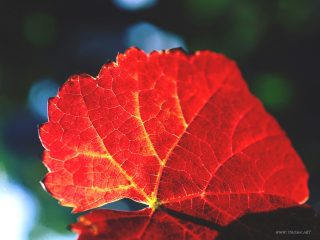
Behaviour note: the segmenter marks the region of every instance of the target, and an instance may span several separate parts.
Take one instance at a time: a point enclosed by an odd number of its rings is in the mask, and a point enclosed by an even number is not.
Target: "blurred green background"
[[[268,110],[275,116],[288,134],[311,174],[309,185],[311,193],[309,204],[320,210],[320,176],[319,172],[320,142],[320,118],[319,99],[320,79],[319,75],[320,37],[320,0],[178,0],[174,1],[154,0],[114,0],[68,1],[30,0],[28,1],[0,1],[0,25],[1,29],[0,62],[0,211],[5,217],[1,217],[0,223],[3,239],[10,240],[39,239],[52,240],[64,240],[75,239],[75,235],[69,232],[66,227],[71,222],[75,221],[75,216],[71,214],[69,208],[62,207],[42,189],[39,183],[46,171],[41,162],[42,149],[37,133],[37,125],[46,121],[47,117],[46,109],[48,97],[54,96],[58,88],[71,74],[84,72],[96,75],[103,64],[109,59],[114,59],[117,53],[122,52],[131,45],[135,45],[148,52],[154,49],[172,48],[181,46],[190,52],[201,49],[209,49],[224,53],[237,61],[250,88],[263,102]],[[112,207],[128,208],[133,206],[125,202],[119,202]]]

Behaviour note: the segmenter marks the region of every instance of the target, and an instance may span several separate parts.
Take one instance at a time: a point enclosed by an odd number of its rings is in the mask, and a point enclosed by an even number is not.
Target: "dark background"
[[[5,230],[0,236],[11,233],[9,239],[47,239],[64,240],[76,238],[65,227],[75,219],[69,209],[58,205],[57,201],[44,192],[39,183],[46,171],[41,162],[42,149],[37,133],[37,125],[46,121],[46,106],[47,98],[56,94],[58,88],[71,74],[85,72],[95,76],[103,64],[109,59],[113,60],[118,52],[122,52],[131,45],[135,45],[147,51],[182,46],[189,52],[201,49],[208,49],[224,53],[237,61],[252,92],[262,100],[268,110],[275,116],[291,138],[294,146],[302,158],[310,173],[310,203],[315,209],[320,209],[320,162],[320,111],[319,107],[320,69],[320,0],[202,0],[115,0],[67,1],[30,0],[26,1],[0,1],[0,189],[0,211],[4,217],[0,224]],[[125,202],[120,202],[117,207],[128,208]]]

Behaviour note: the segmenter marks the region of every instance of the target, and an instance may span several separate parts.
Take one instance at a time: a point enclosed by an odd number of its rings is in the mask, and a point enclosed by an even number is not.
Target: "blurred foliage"
[[[218,0],[214,1],[210,0],[187,0],[185,5],[187,12],[193,19],[193,20],[198,21],[202,24],[210,24],[210,22],[214,20],[217,16],[220,16],[226,13],[232,2],[231,0]]]
[[[311,173],[310,184],[311,195],[309,203],[319,207],[320,203],[320,179],[317,160],[319,156],[320,135],[319,126],[320,119],[318,93],[320,85],[318,70],[319,66],[320,41],[320,2],[316,0],[199,0],[153,1],[148,8],[114,5],[114,1],[47,1],[32,0],[28,1],[1,1],[0,12],[2,35],[0,47],[0,164],[13,179],[30,190],[38,200],[40,211],[39,220],[32,233],[34,240],[48,229],[66,234],[66,226],[75,219],[69,208],[61,207],[48,193],[44,192],[39,183],[46,171],[41,162],[42,147],[37,136],[37,125],[44,122],[43,117],[30,108],[30,89],[41,79],[48,78],[60,85],[73,73],[86,72],[96,76],[101,65],[109,59],[114,59],[118,51],[124,51],[129,45],[128,34],[137,23],[152,24],[156,32],[151,42],[155,46],[171,46],[163,36],[171,35],[170,41],[185,43],[188,50],[209,49],[224,53],[236,60],[240,66],[251,90],[261,99],[269,111],[273,113],[288,133]],[[37,92],[41,106],[52,89]],[[129,0],[122,3],[130,4]]]
[[[280,22],[285,29],[289,31],[296,32],[297,32],[301,31],[303,27],[308,27],[308,22],[309,24],[312,19],[312,14],[314,14],[314,9],[315,9],[313,4],[308,4],[308,1],[300,0],[279,0],[277,3],[277,17]]]
[[[44,13],[33,13],[35,14],[28,15],[25,20],[24,23],[24,28],[23,28],[26,39],[30,43],[35,46],[43,47],[48,45],[52,42],[56,32],[55,21],[53,17],[48,14]]]
[[[268,108],[272,110],[279,111],[285,110],[285,109],[290,107],[293,102],[293,87],[291,83],[286,79],[279,75],[275,74],[269,74],[265,74],[257,78],[255,82],[254,81],[253,91],[265,105]]]

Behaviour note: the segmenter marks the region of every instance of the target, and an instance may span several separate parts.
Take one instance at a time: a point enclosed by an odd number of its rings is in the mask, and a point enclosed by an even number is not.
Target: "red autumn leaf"
[[[316,213],[313,209],[305,205],[299,205],[299,206],[283,208],[272,211],[257,213],[246,214],[232,222],[227,226],[218,226],[213,223],[176,214],[169,212],[165,213],[161,207],[153,214],[152,219],[148,219],[152,209],[146,209],[135,212],[117,212],[109,210],[96,210],[80,218],[78,223],[72,225],[72,229],[80,234],[79,240],[129,239],[206,239],[227,240],[234,239],[257,240],[262,239],[266,240],[301,239],[316,240],[320,239],[320,215]],[[291,230],[299,238],[293,238],[293,233],[287,233]]]
[[[129,236],[147,238],[167,239],[171,237],[186,238],[213,239],[217,231],[177,217],[172,212],[182,214],[202,221],[224,226],[246,213],[262,212],[303,203],[308,199],[307,179],[308,175],[302,162],[278,123],[267,113],[260,102],[249,91],[235,63],[222,55],[208,51],[200,51],[190,56],[179,50],[171,50],[147,54],[135,48],[131,48],[123,54],[118,54],[117,61],[104,65],[96,78],[86,75],[76,75],[69,78],[55,98],[49,100],[49,121],[40,127],[40,136],[45,150],[43,160],[49,171],[44,180],[45,187],[63,205],[72,207],[75,212],[91,209],[125,197],[147,204],[150,208],[137,212],[95,211],[83,217],[73,228],[84,236],[79,239],[109,239],[125,239]]]
[[[130,212],[126,212],[107,210],[96,210],[86,215],[79,218],[79,222],[71,226],[74,232],[80,233],[79,240],[93,240],[116,239],[214,239],[218,233],[217,231],[201,225],[185,220],[177,218],[167,213],[161,209],[154,211],[150,208],[149,208],[138,211]]]

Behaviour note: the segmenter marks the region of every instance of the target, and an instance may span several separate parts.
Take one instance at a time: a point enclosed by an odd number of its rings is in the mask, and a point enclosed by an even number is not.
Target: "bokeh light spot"
[[[56,95],[58,90],[58,85],[55,81],[50,78],[45,78],[41,80],[36,82],[32,85],[32,86],[29,91],[28,100],[28,105],[29,107],[35,115],[41,118],[41,120],[46,120],[47,118],[47,104],[48,98],[52,97]]]
[[[36,203],[34,199],[24,188],[19,185],[9,182],[4,173],[0,171],[0,208],[1,216],[0,220],[1,232],[1,239],[16,240],[25,240],[29,239],[28,235],[31,230],[36,219],[37,213]]]
[[[53,41],[56,31],[56,25],[55,20],[51,15],[44,13],[38,13],[30,15],[25,19],[25,20],[23,29],[25,37],[29,43],[30,43],[35,46],[40,47],[48,46]]]
[[[54,232],[50,229],[45,229],[46,233],[44,233],[39,236],[34,237],[34,240],[75,240],[77,238],[75,234],[69,233],[71,234],[63,234],[55,232]]]
[[[253,87],[253,91],[262,101],[267,108],[277,111],[284,110],[285,108],[289,107],[293,99],[293,88],[289,81],[283,77],[275,74],[265,74],[258,78],[255,82]]]
[[[226,28],[226,33],[223,38],[222,44],[223,48],[222,51],[228,54],[237,56],[238,57],[244,57],[251,53],[256,47],[266,30],[266,18],[265,14],[259,5],[253,3],[249,4],[244,2],[234,7],[233,12],[234,10],[233,16],[229,24]]]
[[[313,10],[313,5],[308,2],[309,1],[295,0],[279,0],[278,2],[278,6],[277,11],[279,20],[285,29],[289,31],[297,31],[301,30],[302,27],[306,25],[309,19],[311,19]]]
[[[140,22],[129,27],[126,32],[126,39],[127,47],[136,46],[147,52],[150,52],[154,50],[160,50],[181,47],[185,49],[187,48],[183,39],[177,35],[160,29],[152,24],[144,22]]]
[[[207,24],[206,23],[210,24],[210,22],[205,22],[212,19],[219,15],[220,15],[226,12],[226,11],[230,5],[231,1],[229,0],[187,0],[186,2],[186,6],[188,13],[198,20],[201,20],[203,24]]]
[[[135,10],[146,9],[152,7],[156,4],[157,0],[113,0],[114,4],[118,7],[125,10]]]

